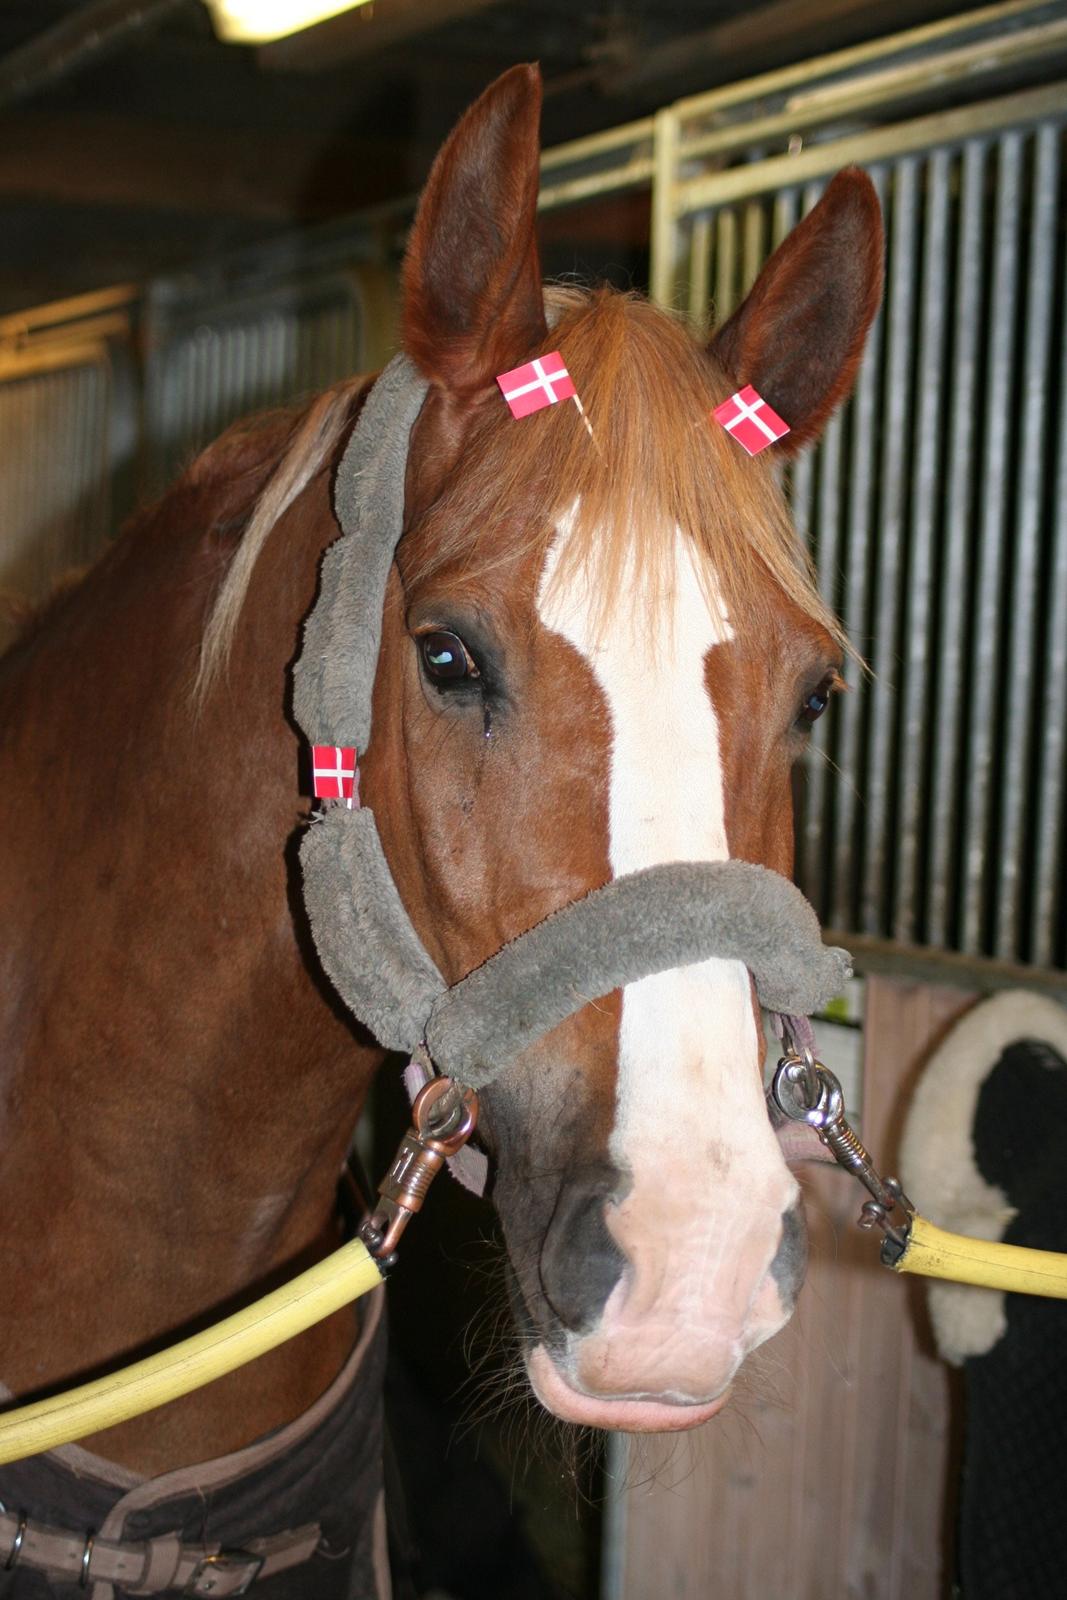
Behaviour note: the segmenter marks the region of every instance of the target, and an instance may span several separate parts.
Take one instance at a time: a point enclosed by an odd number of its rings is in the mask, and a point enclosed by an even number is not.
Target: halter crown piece
[[[370,809],[348,809],[342,799],[312,820],[300,848],[305,906],[322,965],[346,1006],[386,1047],[411,1054],[425,1046],[436,1069],[477,1090],[493,1080],[533,1041],[590,1001],[647,975],[716,957],[740,960],[750,969],[762,1004],[775,1013],[805,1017],[837,994],[852,970],[847,951],[823,945],[816,914],[795,885],[770,869],[740,861],[669,863],[624,875],[559,910],[502,948],[479,968],[448,987],[410,923],[390,872]],[[324,557],[319,598],[307,621],[302,652],[294,670],[294,712],[311,744],[367,750],[371,734],[371,699],[380,643],[386,580],[403,525],[405,470],[411,432],[429,385],[402,354],[385,368],[366,400],[338,469],[334,504],[342,533]]]

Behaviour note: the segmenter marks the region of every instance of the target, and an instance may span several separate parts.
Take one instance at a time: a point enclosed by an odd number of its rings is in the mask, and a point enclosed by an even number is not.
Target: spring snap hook
[[[771,1096],[777,1109],[791,1121],[802,1121],[813,1128],[840,1166],[857,1178],[872,1196],[863,1205],[857,1225],[866,1230],[879,1227],[884,1235],[882,1258],[889,1265],[904,1251],[914,1210],[897,1179],[880,1175],[871,1157],[845,1117],[843,1092],[838,1078],[807,1051],[803,1054],[790,1054],[780,1060],[771,1085]]]
[[[412,1124],[398,1146],[397,1152],[378,1188],[379,1202],[371,1216],[359,1227],[360,1236],[384,1273],[394,1264],[397,1244],[411,1217],[421,1210],[431,1183],[447,1160],[456,1155],[476,1129],[479,1102],[475,1091],[447,1076],[434,1076],[419,1092],[412,1105]]]

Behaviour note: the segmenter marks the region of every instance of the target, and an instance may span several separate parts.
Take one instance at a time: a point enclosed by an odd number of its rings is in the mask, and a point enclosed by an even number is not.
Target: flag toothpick
[[[312,767],[313,793],[316,798],[345,800],[350,811],[358,802],[359,778],[357,752],[354,747],[323,746],[312,746]]]
[[[752,385],[747,385],[712,410],[712,416],[742,447],[750,456],[754,456],[789,433],[790,427],[759,394]]]

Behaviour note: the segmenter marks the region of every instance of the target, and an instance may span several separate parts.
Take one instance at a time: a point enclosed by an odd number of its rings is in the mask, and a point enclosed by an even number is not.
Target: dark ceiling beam
[[[282,223],[331,217],[406,191],[411,151],[400,139],[306,139],[293,132],[266,135],[179,127],[130,118],[80,115],[53,116],[35,113],[0,117],[0,201],[28,200],[63,205],[89,205],[219,216]]]
[[[270,69],[290,71],[317,71],[335,66],[342,62],[364,59],[451,22],[468,17],[495,4],[498,0],[386,0],[381,4],[363,5],[286,38],[258,48],[257,57],[261,65]]]
[[[142,36],[180,6],[188,6],[190,0],[90,0],[0,59],[0,107],[16,103],[98,60],[104,54],[128,44],[134,34]]]
[[[604,70],[600,86],[609,94],[627,94],[659,84],[670,85],[671,94],[706,89],[890,33],[960,11],[959,0],[770,0],[762,5],[739,8],[735,16],[647,51],[629,63]]]

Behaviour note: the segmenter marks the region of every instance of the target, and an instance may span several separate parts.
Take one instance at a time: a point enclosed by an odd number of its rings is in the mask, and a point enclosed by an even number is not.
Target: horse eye
[[[833,677],[828,677],[805,699],[798,716],[798,722],[804,726],[810,726],[822,715],[830,701],[833,684]]]
[[[475,679],[479,676],[479,672],[462,640],[455,634],[444,631],[436,631],[420,636],[418,643],[424,669],[431,680],[443,684]]]

